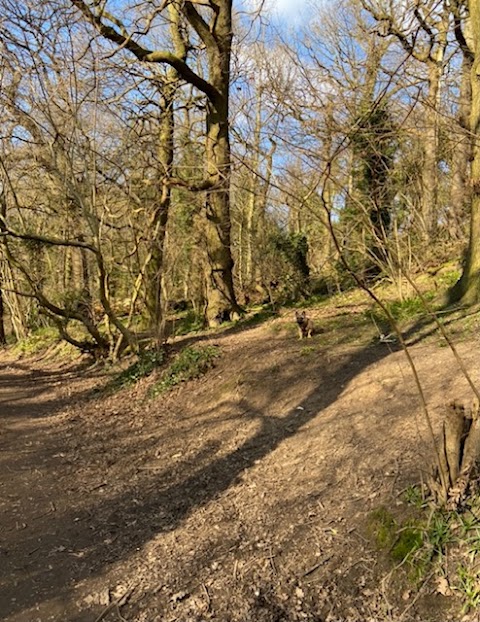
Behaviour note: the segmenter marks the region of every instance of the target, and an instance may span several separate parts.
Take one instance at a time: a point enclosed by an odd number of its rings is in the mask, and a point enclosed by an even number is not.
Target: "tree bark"
[[[466,305],[471,305],[480,302],[480,3],[476,0],[470,0],[469,5],[471,28],[471,46],[474,54],[471,73],[472,104],[470,118],[470,131],[473,142],[473,158],[471,172],[471,201],[470,234],[466,260],[461,278],[452,289],[449,296],[449,302],[460,302]]]
[[[158,150],[158,159],[163,171],[163,177],[160,181],[160,196],[157,203],[154,207],[151,218],[151,228],[153,232],[150,244],[150,258],[146,267],[146,275],[147,293],[146,300],[151,324],[154,331],[157,346],[161,345],[164,335],[162,295],[163,264],[165,236],[171,201],[171,187],[168,182],[171,177],[174,155],[174,88],[167,84],[164,88],[163,96],[164,100],[159,136],[160,144]]]
[[[0,264],[0,346],[6,345],[5,317],[5,313],[4,296],[2,288],[3,282],[3,271]],[[0,189],[0,232],[5,230],[4,220],[6,216],[6,201],[3,186]]]
[[[457,130],[455,134],[455,147],[452,165],[453,171],[450,198],[451,198],[452,222],[450,229],[450,234],[457,239],[463,239],[464,229],[462,225],[465,219],[470,197],[470,188],[468,184],[468,176],[472,153],[472,142],[470,134],[469,117],[472,107],[472,84],[471,80],[472,62],[470,54],[464,52],[462,61],[458,107]]]
[[[442,429],[441,446],[439,454],[439,464],[440,472],[436,471],[430,481],[430,487],[435,496],[438,505],[442,506],[446,505],[449,510],[457,510],[468,497],[469,488],[471,488],[480,456],[480,425],[478,400],[474,400],[470,407],[460,402],[454,402],[448,405],[446,414]]]
[[[236,299],[233,281],[233,269],[234,265],[231,248],[230,190],[231,174],[231,159],[229,133],[229,101],[232,30],[232,0],[223,0],[217,3],[218,10],[212,30],[213,38],[206,37],[209,71],[209,81],[219,95],[215,99],[207,99],[206,171],[208,177],[217,180],[216,188],[207,191],[205,228],[208,260],[206,279],[207,301],[207,322],[211,327],[230,317],[231,312],[240,312]]]
[[[157,155],[161,170],[161,175],[159,181],[159,198],[153,209],[151,217],[151,228],[153,232],[151,242],[150,259],[146,265],[147,287],[147,305],[157,347],[162,346],[165,336],[164,306],[162,302],[165,238],[171,203],[173,170],[175,150],[175,103],[178,85],[178,73],[174,67],[169,67],[161,91],[163,100],[159,132],[159,143],[157,151]],[[170,24],[170,33],[176,55],[184,61],[187,54],[186,44],[181,31],[179,6],[175,3],[168,5]]]
[[[423,152],[424,158],[422,174],[422,188],[421,205],[422,231],[425,241],[429,242],[435,235],[437,228],[438,175],[437,171],[438,149],[438,107],[440,92],[440,82],[443,71],[443,50],[442,58],[428,61],[428,92],[425,113],[425,123]]]

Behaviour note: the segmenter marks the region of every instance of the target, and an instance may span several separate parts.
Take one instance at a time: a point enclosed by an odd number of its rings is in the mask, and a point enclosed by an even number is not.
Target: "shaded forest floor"
[[[409,620],[474,620],[476,613],[460,613],[461,601],[454,591],[444,595],[431,572],[415,582],[379,545],[371,529],[371,516],[383,507],[400,519],[411,511],[403,493],[420,480],[431,462],[431,447],[413,379],[404,354],[392,343],[380,341],[361,304],[311,309],[320,332],[311,340],[298,341],[291,310],[260,325],[198,337],[205,343],[217,345],[221,353],[214,368],[201,377],[152,400],[146,396],[153,377],[142,380],[133,388],[108,395],[99,391],[110,379],[109,372],[44,357],[16,359],[11,353],[0,354],[0,618],[6,622],[91,622],[123,620],[139,622],[239,622]],[[408,339],[437,431],[445,404],[455,398],[470,398],[466,383],[450,351],[428,324],[412,326]],[[452,323],[461,356],[475,380],[480,373],[479,340],[475,315]]]

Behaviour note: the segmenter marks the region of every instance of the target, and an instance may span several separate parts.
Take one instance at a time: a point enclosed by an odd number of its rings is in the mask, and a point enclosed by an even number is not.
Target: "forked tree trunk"
[[[126,34],[124,27],[120,28],[117,18],[98,8],[98,3],[91,3],[86,0],[69,0],[104,37],[134,54],[140,61],[150,63],[166,63],[176,70],[179,76],[202,92],[206,97],[207,131],[205,153],[208,186],[206,204],[205,235],[208,259],[205,271],[208,307],[206,312],[208,324],[215,325],[220,320],[240,310],[236,301],[233,283],[233,261],[230,242],[230,188],[231,166],[229,136],[229,98],[232,31],[232,0],[206,0],[203,4],[187,0],[173,0],[163,3],[161,11],[166,8],[173,9],[181,19],[186,18],[200,41],[197,49],[205,51],[206,63],[198,62],[201,72],[197,73],[187,62],[185,54],[172,53],[169,49],[152,51],[149,46],[143,47],[139,41],[142,37]],[[203,79],[204,67],[208,65],[208,79]]]

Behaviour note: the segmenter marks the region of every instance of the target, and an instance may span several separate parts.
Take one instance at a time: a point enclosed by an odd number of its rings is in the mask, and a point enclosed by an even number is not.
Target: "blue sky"
[[[308,13],[312,6],[312,0],[265,0],[263,10],[264,14],[282,21],[294,23],[300,22],[307,18]],[[261,3],[261,0],[246,0],[246,3],[257,9]]]

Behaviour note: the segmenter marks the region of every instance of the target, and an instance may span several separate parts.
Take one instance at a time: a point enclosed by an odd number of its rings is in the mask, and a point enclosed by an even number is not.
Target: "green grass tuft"
[[[188,346],[180,352],[170,366],[166,369],[161,378],[152,388],[150,392],[151,397],[155,397],[170,390],[175,386],[181,383],[201,376],[214,366],[214,361],[220,355],[218,347],[214,346]]]
[[[164,362],[164,355],[162,351],[152,350],[146,350],[139,355],[138,360],[120,373],[110,382],[107,388],[114,391],[134,385],[141,379],[148,376],[158,367]]]

